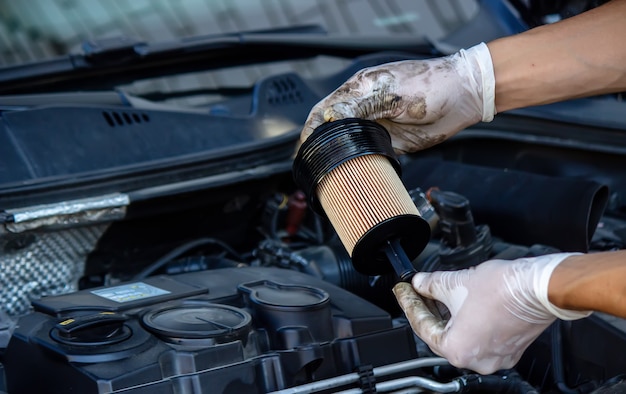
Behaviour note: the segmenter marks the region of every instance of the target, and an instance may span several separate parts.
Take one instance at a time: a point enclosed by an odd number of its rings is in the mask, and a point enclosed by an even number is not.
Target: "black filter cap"
[[[316,195],[315,190],[318,184],[324,176],[343,163],[360,156],[376,154],[387,157],[399,176],[401,172],[401,166],[393,150],[390,136],[384,127],[373,121],[357,118],[349,118],[325,123],[315,129],[306,141],[300,147],[293,164],[293,176],[297,187],[304,191],[313,209],[320,214],[324,214]]]

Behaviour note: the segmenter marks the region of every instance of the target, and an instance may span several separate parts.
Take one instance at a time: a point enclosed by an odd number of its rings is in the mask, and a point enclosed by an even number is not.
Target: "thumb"
[[[310,112],[308,117],[303,127],[300,137],[300,145],[306,141],[316,128],[325,122],[323,115],[315,106]]]
[[[325,121],[334,121],[343,119],[356,117],[363,118],[367,118],[368,114],[361,110],[359,110],[358,104],[352,100],[346,101],[336,102],[329,106],[323,108],[323,117]]]
[[[337,103],[327,105],[328,98],[313,106],[303,127],[300,137],[300,143],[303,143],[314,131],[317,127],[326,122],[330,122],[347,118],[358,117],[355,112],[356,104],[347,102],[335,102]]]
[[[468,295],[467,283],[473,270],[468,269],[457,271],[441,271],[430,273],[419,273],[415,274],[412,280],[412,285],[417,293],[426,298],[435,300],[445,305],[452,316],[456,315],[464,303]]]
[[[439,271],[431,273],[419,272],[414,275],[412,279],[412,285],[417,293],[425,297],[442,302],[447,305],[447,294],[446,289],[442,286],[442,282],[448,282],[447,277],[454,272],[445,272]]]
[[[439,346],[445,335],[445,328],[447,321],[441,319],[438,313],[434,313],[428,307],[420,295],[415,292],[410,284],[404,282],[400,282],[394,286],[393,291],[399,304],[403,310],[414,332],[430,347],[432,351],[440,355]]]

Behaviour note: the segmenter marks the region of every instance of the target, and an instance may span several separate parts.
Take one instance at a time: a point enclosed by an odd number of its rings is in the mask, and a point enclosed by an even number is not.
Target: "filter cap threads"
[[[304,191],[313,209],[318,213],[324,214],[315,192],[315,189],[324,176],[343,163],[361,156],[377,154],[387,157],[398,175],[401,175],[401,166],[392,148],[390,136],[384,127],[372,121],[358,118],[349,118],[325,123],[316,128],[309,138],[300,147],[293,164],[293,175],[297,186]]]

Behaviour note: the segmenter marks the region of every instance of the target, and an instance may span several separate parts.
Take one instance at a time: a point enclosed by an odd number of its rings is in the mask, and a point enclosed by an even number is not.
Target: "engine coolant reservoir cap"
[[[206,303],[208,304],[186,304],[169,306],[152,310],[143,316],[142,321],[148,329],[163,338],[206,339],[213,339],[217,342],[238,339],[248,333],[251,327],[251,315],[244,310],[226,305]]]

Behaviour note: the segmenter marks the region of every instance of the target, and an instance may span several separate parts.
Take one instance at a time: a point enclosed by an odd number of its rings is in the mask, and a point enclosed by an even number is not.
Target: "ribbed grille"
[[[317,195],[324,211],[333,225],[346,249],[351,256],[357,241],[370,229],[384,220],[400,215],[408,214],[419,215],[418,211],[388,158],[381,155],[369,155],[358,157],[343,163],[325,176],[318,185]]]
[[[110,127],[122,126],[135,124],[146,123],[150,121],[150,119],[148,115],[144,113],[128,112],[122,112],[114,111],[110,112],[106,111],[103,111],[102,114],[105,120]]]
[[[303,97],[297,85],[291,77],[279,77],[272,81],[266,93],[267,103],[274,105],[297,104],[303,103]]]

